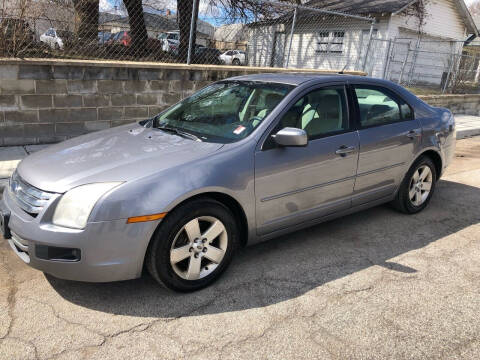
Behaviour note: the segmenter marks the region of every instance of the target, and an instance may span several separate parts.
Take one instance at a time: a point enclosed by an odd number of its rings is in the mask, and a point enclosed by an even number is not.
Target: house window
[[[340,54],[343,52],[343,48],[345,33],[344,31],[323,31],[319,33],[319,38],[317,44],[317,53],[336,53]]]

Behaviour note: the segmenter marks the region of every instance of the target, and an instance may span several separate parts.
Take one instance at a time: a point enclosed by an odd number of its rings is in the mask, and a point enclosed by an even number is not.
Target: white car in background
[[[238,50],[230,50],[220,55],[220,58],[223,63],[227,65],[235,65],[237,66],[242,65],[246,65],[246,55],[244,51]]]
[[[56,49],[63,49],[64,47],[64,43],[66,39],[69,35],[67,34],[70,32],[63,30],[57,30],[53,28],[49,28],[45,33],[40,36],[40,41],[45,43],[49,45],[51,48]]]
[[[161,41],[162,41],[162,50],[166,52],[170,52],[176,54],[178,54],[180,36],[179,31],[171,31],[173,32],[162,33],[156,38]]]

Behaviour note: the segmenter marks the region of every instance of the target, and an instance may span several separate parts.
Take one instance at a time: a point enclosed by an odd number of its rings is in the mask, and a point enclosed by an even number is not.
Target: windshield
[[[155,117],[155,127],[172,127],[193,134],[203,141],[218,142],[224,143],[237,141],[248,136],[280,102],[293,87],[289,85],[246,81],[230,81],[213,84],[207,87]]]

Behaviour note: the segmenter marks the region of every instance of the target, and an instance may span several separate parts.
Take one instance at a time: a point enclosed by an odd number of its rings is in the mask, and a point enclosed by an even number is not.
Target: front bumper
[[[10,214],[8,226],[12,234],[11,238],[7,240],[15,253],[26,263],[34,268],[62,279],[92,282],[106,282],[133,279],[141,275],[145,253],[158,222],[133,223],[127,224],[125,219],[97,222],[90,222],[84,230],[71,229],[57,226],[43,220],[44,214],[50,212],[47,208],[35,218],[29,215],[18,206],[10,191],[5,189],[0,205],[1,210]],[[45,260],[37,257],[36,246],[45,248],[45,246],[78,249],[81,254],[78,261]]]

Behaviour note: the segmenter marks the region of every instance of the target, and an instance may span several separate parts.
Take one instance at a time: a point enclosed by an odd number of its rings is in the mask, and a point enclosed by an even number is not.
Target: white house
[[[313,0],[303,5],[324,10],[358,15],[362,17],[376,19],[374,24],[367,19],[335,15],[327,12],[323,13],[300,7],[297,12],[292,41],[290,47],[290,37],[293,15],[293,9],[273,20],[264,20],[249,24],[249,60],[252,65],[263,66],[286,66],[299,68],[365,70],[372,76],[388,78],[394,80],[413,76],[417,82],[440,84],[451,59],[451,53],[460,53],[464,42],[471,34],[478,35],[478,30],[463,0],[345,0],[341,1]],[[373,40],[369,42],[371,30]]]

